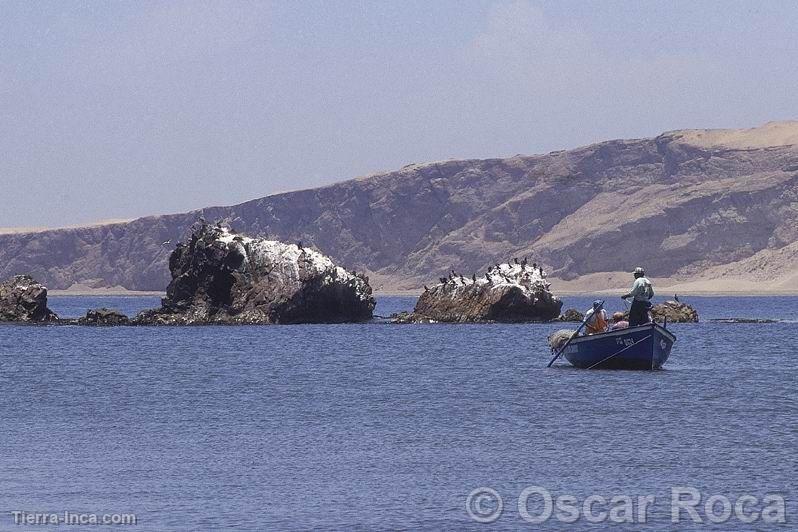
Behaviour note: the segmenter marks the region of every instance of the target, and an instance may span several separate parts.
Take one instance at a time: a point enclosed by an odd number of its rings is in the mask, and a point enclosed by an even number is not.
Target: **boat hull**
[[[589,336],[584,336],[573,339],[565,349],[564,356],[575,367],[587,369],[612,369],[651,370],[660,369],[667,360],[676,339],[671,332],[656,324],[645,325]]]

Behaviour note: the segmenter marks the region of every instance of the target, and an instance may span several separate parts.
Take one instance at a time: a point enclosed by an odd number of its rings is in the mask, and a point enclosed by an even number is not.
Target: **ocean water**
[[[665,369],[655,372],[585,371],[561,364],[549,369],[546,336],[562,325],[391,325],[385,324],[159,328],[0,325],[0,472],[0,530],[105,530],[110,528],[14,524],[14,513],[136,514],[136,526],[114,526],[112,530],[582,530],[699,530],[711,525],[703,503],[696,509],[703,525],[682,514],[679,524],[671,523],[671,489],[679,486],[696,489],[704,499],[716,495],[735,503],[744,494],[758,499],[746,511],[762,510],[767,493],[785,497],[787,523],[742,522],[734,515],[713,530],[796,530],[798,461],[798,297],[686,298],[704,319],[730,317],[779,318],[787,321],[771,324],[674,324],[677,342]],[[572,495],[580,503],[589,496],[653,497],[654,501],[634,523],[592,522],[581,510],[575,523],[566,523],[558,513],[539,525],[524,520],[545,510],[542,495],[526,498],[527,515],[519,514],[518,496],[534,485],[556,497]],[[53,297],[50,306],[64,316],[79,316],[92,307],[111,306],[130,314],[158,304],[158,298]],[[504,501],[501,514],[491,496],[471,498],[472,514],[496,518],[489,525],[476,522],[465,508],[469,493],[489,487]],[[378,315],[412,308],[413,298],[380,298]],[[565,297],[565,306],[586,310],[593,297]],[[623,302],[608,299],[609,310],[622,310]],[[598,501],[594,515],[611,507]]]

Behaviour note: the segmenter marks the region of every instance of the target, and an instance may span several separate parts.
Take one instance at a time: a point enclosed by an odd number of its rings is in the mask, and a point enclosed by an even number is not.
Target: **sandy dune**
[[[108,219],[84,224],[77,224],[58,227],[10,227],[4,228],[0,227],[0,234],[16,234],[35,233],[65,229],[74,229],[98,227],[117,224],[128,223],[134,219]]]
[[[693,130],[680,130],[666,133],[666,135],[678,136],[682,142],[705,148],[752,149],[780,146],[798,145],[798,120],[794,121],[786,121],[770,122],[760,127],[745,129],[715,129]]]

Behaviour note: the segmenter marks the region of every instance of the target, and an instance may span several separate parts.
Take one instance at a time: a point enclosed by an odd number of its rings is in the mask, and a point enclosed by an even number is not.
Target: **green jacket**
[[[649,301],[654,295],[653,284],[644,276],[636,279],[629,294],[637,301]]]

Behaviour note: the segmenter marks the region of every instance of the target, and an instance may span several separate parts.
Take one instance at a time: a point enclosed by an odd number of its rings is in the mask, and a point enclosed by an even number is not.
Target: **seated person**
[[[620,312],[615,312],[612,316],[612,324],[609,330],[617,330],[627,328],[629,327],[629,322],[625,318],[624,313]]]
[[[586,312],[585,317],[586,334],[589,335],[602,333],[608,331],[608,320],[606,311],[602,307],[602,301],[596,300],[593,304],[592,308]]]

